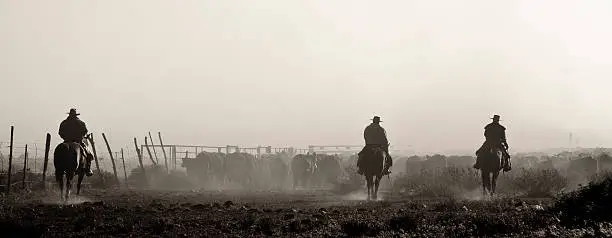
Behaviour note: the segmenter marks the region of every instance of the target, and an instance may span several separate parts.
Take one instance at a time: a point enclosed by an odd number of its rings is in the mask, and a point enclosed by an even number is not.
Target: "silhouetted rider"
[[[362,162],[363,158],[363,154],[370,150],[374,148],[379,147],[383,149],[387,155],[384,168],[383,175],[386,175],[390,173],[389,169],[392,165],[392,159],[388,151],[389,143],[387,138],[385,129],[379,125],[381,121],[379,116],[375,116],[372,120],[373,122],[365,128],[364,133],[365,146],[359,154],[357,164],[359,174],[363,174]]]
[[[83,121],[78,118],[79,115],[73,107],[68,114],[68,116],[65,120],[61,122],[59,130],[59,134],[62,139],[66,142],[77,142],[82,148],[86,159],[86,163],[84,168],[87,176],[91,176],[94,174],[91,170],[91,160],[93,160],[93,156],[88,150],[86,146],[83,141],[88,132],[86,125]]]
[[[473,167],[480,170],[480,163],[478,155],[484,151],[489,150],[492,148],[501,148],[504,153],[502,161],[502,168],[506,171],[511,170],[509,159],[510,157],[507,151],[509,147],[506,140],[506,136],[505,132],[506,128],[499,123],[500,119],[500,115],[494,115],[491,123],[485,126],[485,130],[484,135],[486,140],[480,148],[476,151],[477,159],[476,163]]]

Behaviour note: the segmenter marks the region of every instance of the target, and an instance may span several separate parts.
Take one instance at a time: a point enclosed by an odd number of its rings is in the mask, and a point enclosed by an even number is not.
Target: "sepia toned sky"
[[[363,144],[362,131],[373,115],[380,115],[393,146],[421,151],[475,150],[483,141],[483,128],[493,114],[500,114],[507,131],[511,150],[518,151],[568,146],[568,133],[573,132],[581,146],[612,146],[612,2],[604,0],[574,1],[400,0],[302,0],[215,1],[209,0],[120,0],[86,1],[0,0],[0,141],[8,141],[10,125],[16,125],[16,141],[43,141],[45,132],[50,132],[57,141],[57,129],[70,107],[76,107],[92,133],[105,132],[116,146],[130,145],[133,136],[141,138],[148,132],[162,131],[166,143],[212,145],[264,145],[305,147],[310,144]]]

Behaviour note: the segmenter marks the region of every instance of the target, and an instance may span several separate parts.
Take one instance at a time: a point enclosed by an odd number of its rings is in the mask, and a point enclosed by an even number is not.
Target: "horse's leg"
[[[71,171],[66,173],[66,189],[65,200],[68,202],[72,187],[72,180],[74,177],[74,171]]]
[[[373,191],[373,177],[368,176],[367,179],[368,195],[368,200],[371,200],[372,199]]]
[[[60,200],[64,199],[63,198],[64,191],[63,174],[62,172],[57,172],[57,170],[55,174],[57,185],[58,183],[60,193],[59,196],[60,196]]]
[[[497,179],[499,175],[499,171],[498,170],[494,172],[493,173],[491,184],[492,189],[491,194],[495,194],[496,189],[496,185]]]
[[[85,173],[83,171],[79,171],[78,173],[77,190],[77,195],[80,195],[81,186]]]
[[[482,190],[482,195],[485,196],[486,194],[485,178],[485,175],[483,170],[480,170],[481,174]]]
[[[484,170],[481,170],[481,174],[483,187],[483,196],[486,196],[487,194],[488,189],[490,189],[490,183],[489,172]]]
[[[366,177],[367,191],[368,194],[367,199],[370,200],[371,198],[371,193],[372,181],[372,177],[369,175],[364,176]]]
[[[375,186],[374,191],[374,195],[373,197],[376,201],[377,197],[377,194],[379,187],[382,176],[383,175],[376,175]]]

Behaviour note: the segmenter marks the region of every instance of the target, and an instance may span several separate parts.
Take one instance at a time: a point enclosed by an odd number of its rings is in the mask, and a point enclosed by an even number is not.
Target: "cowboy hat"
[[[377,122],[383,122],[381,121],[379,116],[374,116],[372,120],[371,118],[372,121]]]
[[[70,109],[69,113],[66,113],[70,115],[75,115],[76,116],[81,115],[75,111],[77,110],[73,108],[71,109]]]

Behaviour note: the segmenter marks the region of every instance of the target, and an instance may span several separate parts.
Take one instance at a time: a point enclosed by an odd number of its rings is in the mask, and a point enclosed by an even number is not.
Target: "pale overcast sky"
[[[71,1],[65,0],[0,0],[0,129],[0,141],[8,141],[10,125],[16,125],[16,141],[43,141],[45,132],[51,132],[57,142],[57,129],[70,107],[76,107],[93,133],[105,132],[116,146],[128,145],[134,136],[141,138],[149,131],[162,131],[167,143],[211,145],[264,145],[305,147],[309,144],[363,144],[362,131],[374,114],[381,116],[393,145],[422,151],[475,150],[483,141],[483,128],[493,114],[501,114],[513,151],[568,146],[568,132],[574,132],[583,146],[612,146],[612,60],[612,2],[607,0],[571,1],[518,0],[508,1],[472,0],[375,1],[371,0],[274,0],[240,1],[184,0],[180,1],[140,0]]]

